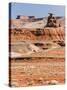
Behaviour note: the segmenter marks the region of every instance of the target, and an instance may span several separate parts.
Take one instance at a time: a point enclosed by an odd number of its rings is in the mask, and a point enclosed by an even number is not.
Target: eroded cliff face
[[[58,17],[58,16],[54,18],[56,18],[56,22],[57,26],[56,24],[57,27],[48,27],[46,26],[47,22],[47,17],[41,18],[34,18],[32,15],[33,20],[32,18],[32,21],[30,17],[24,17],[26,16],[23,17],[22,15],[22,19],[20,18],[14,20],[10,20],[11,24],[10,22],[10,28],[9,26],[10,30],[11,35],[10,33],[11,37],[10,35],[11,41],[21,41],[25,40],[36,41],[64,41],[64,35],[65,37],[64,33],[64,29],[65,25],[64,27],[65,23],[64,25],[65,21],[64,17]]]
[[[11,40],[12,41],[21,41],[25,40],[38,41],[64,41],[64,28],[60,27],[56,28],[52,28],[46,27],[48,28],[40,29],[12,29],[10,33],[11,33],[11,38],[10,36]]]
[[[44,35],[42,37],[43,40],[47,40],[58,41],[63,41],[64,39],[64,29],[62,28],[47,28],[45,29],[44,30]]]

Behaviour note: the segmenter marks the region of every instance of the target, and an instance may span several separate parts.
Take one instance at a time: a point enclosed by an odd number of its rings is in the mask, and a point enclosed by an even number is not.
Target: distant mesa
[[[29,21],[30,19],[30,21],[35,19],[35,16],[24,16],[18,15],[16,19],[20,19],[24,21]]]

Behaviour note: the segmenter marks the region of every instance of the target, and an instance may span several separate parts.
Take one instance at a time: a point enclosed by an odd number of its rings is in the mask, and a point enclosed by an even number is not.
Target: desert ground
[[[22,58],[19,62],[19,58],[17,61],[12,61],[11,64],[11,75],[12,73],[11,78],[11,85],[14,86],[21,86],[19,87],[24,86],[30,86],[34,85],[35,86],[44,85],[48,85],[63,84],[64,82],[64,61],[63,57],[60,61],[59,57],[58,59],[54,59],[46,58],[40,59],[36,58],[38,59],[34,58],[36,59],[31,59],[30,61],[26,59],[24,59],[24,62]],[[56,81],[54,82],[52,84],[52,81]]]

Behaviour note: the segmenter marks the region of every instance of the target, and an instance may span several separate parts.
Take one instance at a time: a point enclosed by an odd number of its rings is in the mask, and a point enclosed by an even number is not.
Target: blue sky
[[[31,16],[42,17],[47,16],[49,12],[53,13],[58,16],[64,16],[65,14],[65,6],[53,5],[39,4],[35,4],[21,3],[11,3],[11,18],[15,19],[17,16],[18,15]]]

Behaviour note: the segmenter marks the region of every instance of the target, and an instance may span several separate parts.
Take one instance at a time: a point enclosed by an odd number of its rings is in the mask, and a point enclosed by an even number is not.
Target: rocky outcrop
[[[40,41],[64,41],[64,28],[60,27],[58,28],[51,28],[37,29],[12,29],[10,33],[11,33],[11,37],[10,37],[12,41],[18,41],[21,40],[19,41],[28,40],[34,41],[32,40],[37,41],[35,40]]]

